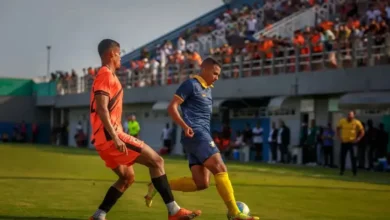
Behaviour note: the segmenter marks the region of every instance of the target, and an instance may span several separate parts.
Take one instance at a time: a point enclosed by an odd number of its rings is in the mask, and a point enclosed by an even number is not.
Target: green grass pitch
[[[237,200],[247,203],[253,213],[258,214],[262,220],[326,220],[330,219],[347,220],[390,219],[390,173],[360,172],[357,177],[353,177],[351,172],[346,172],[346,176],[340,177],[336,169],[313,168],[293,166],[254,164],[240,164],[228,162],[227,166],[233,183]],[[90,150],[58,147],[3,144],[0,147],[0,219],[34,220],[38,219],[55,220],[65,219],[70,220],[87,219],[97,208],[108,188],[116,179],[115,174],[106,168],[103,162],[95,152]],[[110,220],[124,220],[129,219],[148,220],[167,219],[165,207],[160,197],[157,197],[152,208],[146,208],[143,198],[149,178],[147,169],[139,165],[135,165],[136,181],[106,217]],[[206,190],[194,193],[174,192],[176,200],[181,206],[192,209],[201,209],[204,213],[197,219],[220,220],[226,219],[226,208],[216,192],[215,185]],[[190,174],[187,163],[181,158],[165,158],[166,170],[169,178],[174,178]]]

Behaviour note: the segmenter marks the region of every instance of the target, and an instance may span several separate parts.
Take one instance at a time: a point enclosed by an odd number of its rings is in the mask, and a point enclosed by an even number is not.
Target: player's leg
[[[169,181],[172,190],[174,191],[189,192],[193,192],[203,190],[208,188],[209,186],[210,172],[202,165],[190,165],[191,169],[192,176],[190,177],[182,177],[177,179],[173,179]]]
[[[208,153],[212,155],[205,160],[204,161],[204,166],[211,171],[212,174],[214,175],[216,187],[219,194],[225,203],[228,209],[229,214],[229,218],[233,220],[254,220],[259,219],[258,217],[250,216],[244,214],[240,212],[237,206],[233,188],[230,180],[228,175],[226,166],[223,161],[221,156],[218,152],[213,154],[213,151],[211,148]]]
[[[182,177],[177,179],[173,179],[169,181],[170,186],[172,191],[190,192],[194,192],[200,190],[208,188],[209,182],[210,172],[199,162],[196,159],[193,155],[189,154],[190,168],[192,173],[192,177]],[[152,183],[148,183],[148,189],[147,193],[145,197],[145,203],[148,208],[152,206],[153,199],[156,193],[156,191]]]
[[[200,215],[200,211],[193,212],[179,207],[175,201],[164,169],[164,162],[162,157],[158,155],[155,151],[148,146],[149,145],[143,144],[142,151],[140,155],[134,162],[147,166],[149,169],[153,185],[156,190],[161,196],[168,209],[170,219],[182,219],[180,220],[192,219],[199,215]]]
[[[108,190],[102,202],[98,208],[98,209],[90,219],[91,220],[104,220],[106,215],[111,209],[126,190],[134,181],[134,171],[132,166],[120,165],[119,166],[113,169],[112,170],[117,174],[118,178],[118,179]]]
[[[209,181],[210,173],[203,165],[201,161],[197,160],[196,156],[191,153],[188,156],[189,164],[192,175],[191,177],[183,177],[176,179],[174,179],[170,180],[170,185],[172,190],[175,191],[188,192],[192,192],[206,189],[209,185]],[[191,149],[188,149],[188,151],[191,152]]]

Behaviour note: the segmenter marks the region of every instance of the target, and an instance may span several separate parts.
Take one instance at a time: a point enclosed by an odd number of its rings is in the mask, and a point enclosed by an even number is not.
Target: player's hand
[[[187,127],[183,130],[185,131],[185,136],[188,137],[192,138],[194,135],[194,133],[191,127]]]
[[[115,146],[118,150],[119,151],[126,154],[127,156],[128,154],[128,153],[126,145],[119,137],[115,137],[117,138],[114,138],[114,142]]]

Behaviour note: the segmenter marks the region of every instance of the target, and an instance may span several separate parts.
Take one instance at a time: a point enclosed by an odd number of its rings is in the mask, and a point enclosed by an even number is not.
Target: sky
[[[2,51],[0,55],[0,77],[30,78],[47,75],[47,45],[51,45],[50,56],[50,71],[60,70],[69,71],[74,68],[80,75],[82,68],[100,65],[97,49],[98,42],[105,38],[111,38],[119,42],[122,48],[128,52],[141,46],[214,9],[223,4],[223,0],[99,0],[0,0],[0,47]]]

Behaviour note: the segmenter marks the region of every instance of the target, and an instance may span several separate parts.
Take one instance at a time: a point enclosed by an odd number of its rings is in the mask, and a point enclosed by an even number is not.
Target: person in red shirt
[[[88,219],[93,220],[105,220],[106,215],[125,191],[134,181],[134,171],[132,165],[136,163],[142,164],[148,167],[152,179],[152,183],[163,199],[167,207],[169,220],[186,219],[192,219],[199,215],[200,210],[193,212],[179,207],[175,201],[170,188],[164,169],[164,163],[162,158],[150,147],[142,141],[125,133],[123,130],[121,121],[122,115],[123,88],[118,78],[114,72],[121,67],[120,58],[120,45],[116,41],[109,39],[103,39],[98,46],[98,51],[102,62],[102,66],[99,70],[94,81],[90,97],[90,119],[93,131],[92,141],[101,158],[105,161],[106,166],[114,171],[119,178],[109,189],[103,201],[96,212]]]

